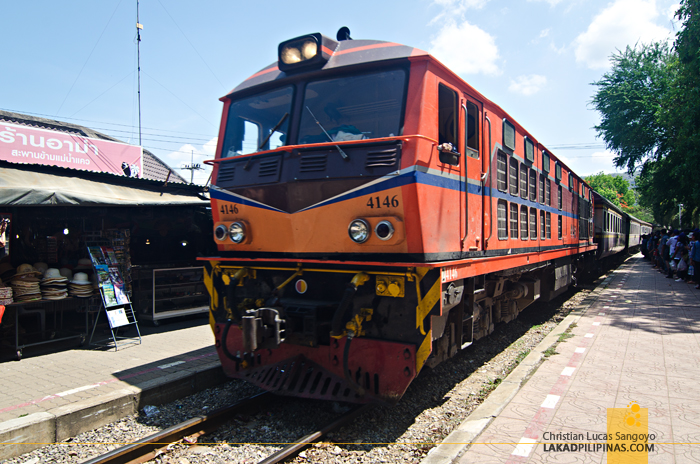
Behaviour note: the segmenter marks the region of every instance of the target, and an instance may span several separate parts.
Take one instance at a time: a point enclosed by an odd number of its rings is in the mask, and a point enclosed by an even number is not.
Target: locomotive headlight
[[[227,228],[223,225],[218,225],[215,229],[214,233],[217,240],[221,241],[225,239],[228,233],[228,232]]]
[[[370,229],[369,225],[365,220],[361,219],[356,219],[351,222],[349,226],[348,231],[350,237],[354,242],[359,243],[364,243],[369,237],[370,233]]]
[[[385,241],[391,239],[394,234],[395,230],[392,224],[386,220],[381,221],[375,226],[374,231],[378,238]]]
[[[235,222],[230,225],[228,233],[230,238],[234,243],[240,244],[244,241],[246,236],[246,232],[244,224],[239,222]]]
[[[301,49],[301,55],[305,61],[312,58],[317,54],[318,48],[317,43],[311,40],[307,40],[302,44]]]
[[[297,63],[301,61],[302,52],[291,44],[284,47],[280,53],[280,58],[284,64],[292,64]]]

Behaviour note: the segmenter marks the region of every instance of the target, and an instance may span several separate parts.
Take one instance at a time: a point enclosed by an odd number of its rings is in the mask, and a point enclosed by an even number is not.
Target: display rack
[[[113,347],[117,351],[119,347],[132,344],[141,344],[142,340],[133,308],[126,290],[126,286],[120,268],[124,267],[124,263],[120,263],[114,249],[110,246],[97,246],[93,245],[87,247],[100,290],[101,304],[93,326],[89,341],[90,345]],[[111,337],[99,341],[93,342],[94,333],[103,310],[108,321]],[[133,337],[122,336],[118,335],[119,329],[123,327],[133,326],[135,327],[137,336]]]
[[[152,320],[156,324],[160,320],[172,317],[204,313],[209,311],[209,297],[203,282],[203,267],[185,267],[158,269],[152,269],[152,310],[150,314],[144,314],[145,318]]]

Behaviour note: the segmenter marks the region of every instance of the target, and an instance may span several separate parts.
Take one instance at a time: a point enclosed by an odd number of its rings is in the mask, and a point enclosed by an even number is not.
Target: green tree
[[[612,69],[594,84],[598,88],[591,105],[601,113],[601,123],[594,128],[615,156],[614,161],[618,167],[626,167],[630,173],[638,172],[637,185],[640,206],[653,212],[655,221],[664,224],[676,222],[679,204],[685,205],[683,209],[684,224],[689,225],[691,217],[697,221],[700,206],[700,0],[682,0],[676,16],[682,23],[672,49],[665,44],[636,45],[611,56]]]
[[[601,115],[601,123],[595,127],[598,134],[605,142],[607,148],[615,154],[614,162],[617,167],[625,167],[632,173],[637,165],[649,157],[660,157],[666,149],[666,128],[658,122],[658,113],[670,83],[669,67],[673,61],[673,57],[667,45],[657,43],[633,48],[628,46],[624,51],[613,54],[610,59],[613,68],[598,81],[592,84],[599,88],[592,100],[592,105]]]
[[[630,187],[629,181],[620,176],[611,175],[601,172],[584,178],[590,186],[602,196],[624,210],[631,211],[636,204],[636,199],[633,191]]]

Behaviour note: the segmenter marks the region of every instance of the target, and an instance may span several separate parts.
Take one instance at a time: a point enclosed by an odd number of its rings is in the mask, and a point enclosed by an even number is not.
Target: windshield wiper
[[[318,120],[308,106],[306,106],[306,108],[309,112],[314,120],[321,129],[323,132],[331,142],[335,142]],[[349,159],[347,154],[341,149],[339,145],[336,144],[335,146],[341,155],[345,160]]]
[[[286,111],[285,113],[276,125],[272,128],[270,132],[265,138],[257,149],[256,151],[260,151],[262,147],[266,144],[277,129],[282,125],[289,115]],[[251,162],[253,157],[251,155],[248,160],[243,169],[247,171],[250,167]]]
[[[290,113],[286,112],[279,121],[271,130],[270,132],[265,138],[257,149],[256,151],[260,151],[266,144],[269,140],[275,131],[282,125],[289,115],[289,114]]]

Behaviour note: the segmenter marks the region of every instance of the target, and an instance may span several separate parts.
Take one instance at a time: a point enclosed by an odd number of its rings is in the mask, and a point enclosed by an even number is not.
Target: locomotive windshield
[[[391,70],[308,82],[302,87],[303,99],[301,106],[295,105],[299,114],[293,114],[292,109],[294,86],[289,86],[233,101],[229,108],[222,157],[231,157],[263,150],[268,150],[295,143],[306,144],[396,136],[400,134],[402,120],[401,116],[405,89],[406,74],[404,70]],[[289,129],[295,121],[299,121],[298,136],[293,140],[289,140]]]
[[[304,93],[304,103],[302,109],[299,136],[299,144],[329,142],[329,137],[336,141],[342,141],[395,136],[400,134],[401,112],[404,92],[405,72],[400,69],[391,71],[309,82]],[[316,120],[323,126],[328,135],[323,132]]]
[[[229,109],[226,131],[222,153],[222,157],[230,157],[267,149],[273,149],[286,144],[286,136],[288,132],[293,92],[293,86],[283,88],[267,92],[232,102]]]

